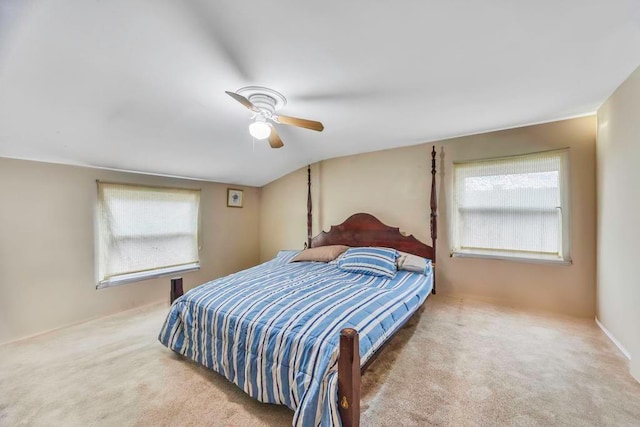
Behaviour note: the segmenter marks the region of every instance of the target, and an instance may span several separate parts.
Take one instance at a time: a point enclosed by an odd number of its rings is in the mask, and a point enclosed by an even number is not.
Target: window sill
[[[173,275],[180,273],[185,273],[200,270],[200,263],[193,263],[184,265],[164,268],[149,271],[126,274],[112,277],[112,278],[98,282],[96,289],[100,289],[141,281]]]
[[[567,266],[572,265],[572,260],[568,260],[553,258],[544,258],[522,257],[512,256],[504,254],[474,253],[470,252],[453,252],[450,257],[459,258],[471,258],[488,259],[508,261],[516,262],[542,264],[559,265]]]

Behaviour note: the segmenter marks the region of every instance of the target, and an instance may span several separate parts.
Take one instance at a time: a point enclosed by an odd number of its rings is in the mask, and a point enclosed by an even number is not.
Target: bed
[[[300,251],[280,251],[275,258],[255,267],[198,286],[175,300],[159,335],[160,342],[172,350],[222,375],[258,401],[285,405],[294,410],[294,426],[359,425],[360,407],[360,376],[389,339],[422,305],[430,293],[435,293],[434,269],[436,228],[435,203],[435,147],[432,152],[431,231],[433,245],[429,246],[410,236],[402,235],[398,228],[387,226],[372,215],[364,213],[354,214],[341,224],[331,227],[330,231],[311,237],[311,198],[308,199],[308,238],[305,246],[312,248],[330,245],[344,245],[352,247],[381,247],[392,248],[432,260],[422,273],[399,270],[392,278],[344,271],[334,262],[289,262]]]

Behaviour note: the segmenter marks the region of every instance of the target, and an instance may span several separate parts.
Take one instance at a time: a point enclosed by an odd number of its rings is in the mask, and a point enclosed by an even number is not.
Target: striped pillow
[[[358,248],[350,248],[338,259],[338,268],[344,271],[392,278],[395,277],[397,271],[396,262],[398,255],[398,251],[394,249],[374,247],[362,247]]]

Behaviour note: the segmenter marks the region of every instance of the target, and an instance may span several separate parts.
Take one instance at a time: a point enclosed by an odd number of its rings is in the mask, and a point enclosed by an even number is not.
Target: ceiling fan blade
[[[274,115],[273,117],[276,122],[283,124],[295,126],[313,130],[317,131],[321,131],[325,128],[321,122],[298,118],[280,115]]]
[[[284,146],[284,145],[274,126],[270,124],[271,130],[271,132],[269,136],[269,143],[272,148],[280,148]]]
[[[260,110],[246,98],[245,97],[234,92],[226,91],[224,92],[250,110],[256,112],[260,112]]]

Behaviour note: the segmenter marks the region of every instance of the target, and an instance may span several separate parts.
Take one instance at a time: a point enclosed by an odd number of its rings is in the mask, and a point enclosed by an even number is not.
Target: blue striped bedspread
[[[433,282],[431,271],[425,275],[400,270],[393,279],[341,271],[334,263],[301,262],[288,263],[299,251],[281,251],[276,258],[260,265],[207,283],[191,290],[174,302],[159,336],[161,344],[223,375],[252,397],[262,402],[286,405],[295,411],[293,425],[298,426],[339,425],[337,385],[337,366],[340,330],[349,326],[359,331],[361,363],[365,363],[382,344],[416,311],[429,295]]]

